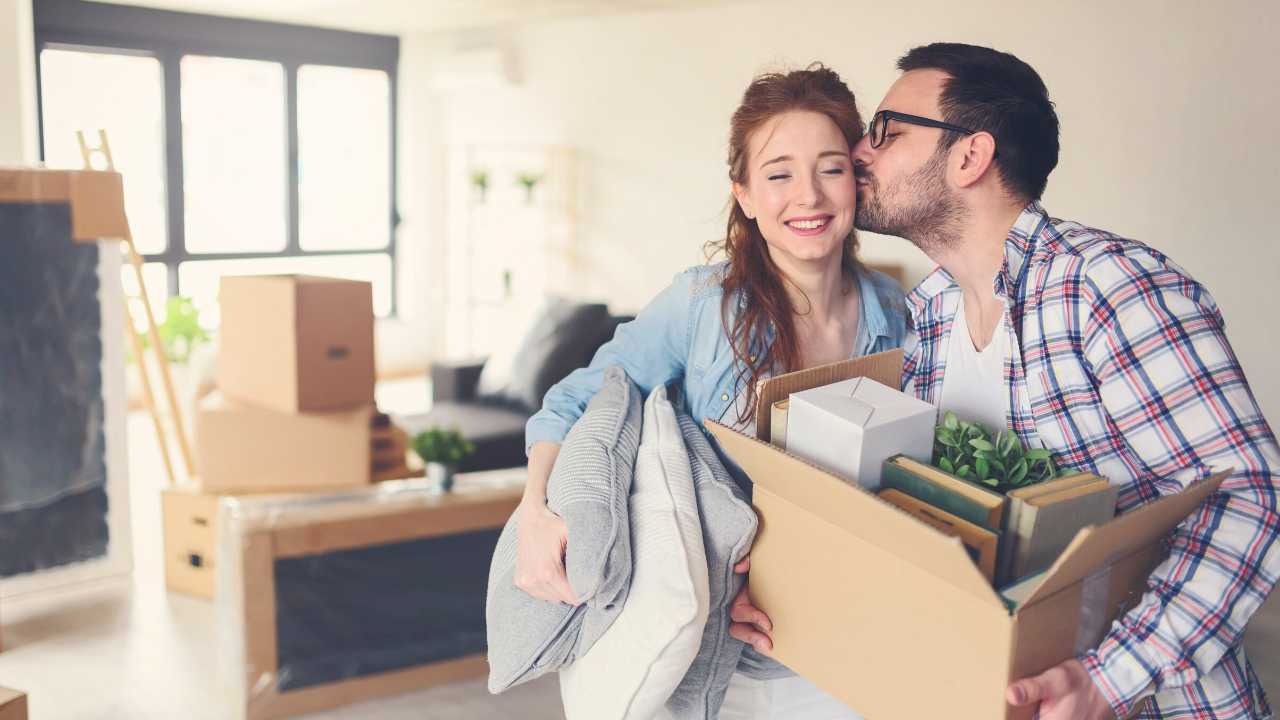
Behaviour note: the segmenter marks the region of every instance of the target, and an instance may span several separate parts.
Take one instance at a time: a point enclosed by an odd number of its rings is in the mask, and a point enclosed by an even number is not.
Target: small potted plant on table
[[[427,477],[436,482],[443,491],[450,491],[453,486],[458,464],[466,457],[475,451],[474,445],[468,441],[456,430],[434,427],[417,434],[412,441],[412,448],[425,464]]]

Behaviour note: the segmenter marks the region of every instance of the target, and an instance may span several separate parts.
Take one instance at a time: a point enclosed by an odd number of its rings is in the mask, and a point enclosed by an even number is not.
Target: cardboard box
[[[162,508],[165,578],[167,590],[209,599],[215,596],[217,566],[216,559],[218,510],[219,496],[200,492],[192,487],[162,490]]]
[[[0,688],[0,720],[28,720],[28,705],[25,693],[5,688]]]
[[[1007,707],[1004,694],[1010,681],[1042,672],[1100,641],[1111,621],[1140,597],[1147,577],[1163,557],[1163,539],[1219,486],[1227,471],[1095,528],[1083,529],[1022,603],[1011,610],[978,570],[958,539],[944,535],[844,479],[760,441],[713,422],[706,423],[722,448],[754,481],[753,502],[762,520],[753,548],[749,594],[773,622],[771,655],[861,714],[879,720],[930,718],[1031,718],[1032,710]],[[892,371],[892,365],[875,356],[868,360],[869,373]]]
[[[296,275],[223,277],[220,288],[221,324],[217,383],[226,396],[259,406],[290,413],[338,410],[374,403],[374,357],[372,288],[369,282]]]
[[[865,488],[873,491],[879,487],[881,467],[889,457],[900,454],[922,462],[930,461],[937,412],[935,407],[866,376],[792,393],[787,414],[786,451],[817,464],[841,476],[854,479]]]
[[[292,492],[308,490],[356,487],[370,483],[370,406],[335,412],[290,414],[236,402],[215,393],[203,399],[196,413],[195,432],[199,488],[208,493],[263,492]]]
[[[123,240],[129,233],[124,208],[122,177],[118,173],[101,171],[76,171],[27,168],[0,168],[0,202],[13,203],[66,203],[71,208],[72,238],[75,242],[95,242],[101,239]]]

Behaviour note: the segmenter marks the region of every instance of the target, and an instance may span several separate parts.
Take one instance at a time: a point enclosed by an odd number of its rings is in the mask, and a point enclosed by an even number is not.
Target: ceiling
[[[331,27],[349,30],[400,35],[420,31],[428,32],[483,28],[557,18],[609,15],[650,10],[722,3],[727,0],[107,0],[114,3],[190,12]]]

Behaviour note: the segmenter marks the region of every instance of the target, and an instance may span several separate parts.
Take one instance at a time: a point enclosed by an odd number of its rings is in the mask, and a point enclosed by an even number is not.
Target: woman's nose
[[[823,195],[820,183],[812,176],[808,176],[808,179],[799,184],[797,189],[798,195],[796,199],[797,204],[812,207],[816,206],[823,200]]]

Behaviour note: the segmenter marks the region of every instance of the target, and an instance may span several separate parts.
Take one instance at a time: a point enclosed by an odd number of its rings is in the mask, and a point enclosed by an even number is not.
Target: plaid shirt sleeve
[[[1280,516],[1277,512],[1277,472],[1280,468],[1280,449],[1254,398],[1224,332],[1222,318],[1208,292],[1155,250],[1130,250],[1094,257],[1078,279],[1079,293],[1074,304],[1084,358],[1093,376],[1112,432],[1140,471],[1134,487],[1121,489],[1122,502],[1132,507],[1178,490],[1218,469],[1235,468],[1217,494],[1178,528],[1171,540],[1169,557],[1154,572],[1138,605],[1116,621],[1098,648],[1080,659],[1119,717],[1128,717],[1139,701],[1155,691],[1189,685],[1216,665],[1241,638],[1245,625],[1275,585],[1280,568]]]

